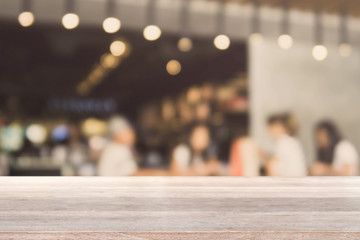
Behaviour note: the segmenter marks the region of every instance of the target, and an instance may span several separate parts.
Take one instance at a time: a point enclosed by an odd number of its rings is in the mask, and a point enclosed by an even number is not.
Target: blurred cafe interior
[[[359,174],[360,124],[360,0],[104,0],[0,0],[0,176],[281,176],[290,177],[313,176],[354,176]]]

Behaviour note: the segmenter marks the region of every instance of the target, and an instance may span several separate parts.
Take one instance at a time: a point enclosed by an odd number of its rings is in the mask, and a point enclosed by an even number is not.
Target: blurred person
[[[105,148],[101,156],[98,166],[98,176],[127,176],[134,175],[138,169],[133,148],[136,140],[136,136],[134,131],[132,127],[128,121],[123,117],[119,116],[115,116],[110,119],[109,124],[109,131],[111,135],[111,141]]]
[[[292,115],[288,114],[279,114],[269,117],[268,122],[268,130],[270,135],[275,141],[275,147],[273,155],[266,164],[266,171],[269,176],[296,177],[307,176],[306,163],[302,147],[298,139],[294,137],[296,133],[297,127],[294,119]]]
[[[174,150],[172,155],[172,159],[170,167],[170,171],[172,175],[189,176],[197,176],[218,175],[220,171],[221,167],[220,163],[218,162],[216,154],[214,149],[212,148],[211,143],[210,130],[204,125],[197,125],[192,128],[190,135],[188,139],[188,144],[181,144],[177,146]]]
[[[260,174],[261,161],[260,156],[260,150],[258,146],[255,142],[246,132],[245,128],[242,128],[240,131],[239,137],[234,140],[231,145],[230,151],[229,174],[231,176],[247,176],[245,177],[259,176]]]
[[[222,162],[227,163],[229,158],[229,146],[231,142],[231,135],[230,126],[226,120],[223,114],[218,112],[214,114],[211,107],[209,103],[204,101],[200,101],[195,107],[195,120],[192,122],[195,124],[201,124],[207,126],[210,132],[212,137],[212,141],[211,143],[213,148],[217,149],[217,156],[218,160]],[[221,119],[219,121],[219,114]]]
[[[322,176],[327,175],[350,176],[354,176],[358,175],[359,157],[357,152],[353,144],[347,140],[343,139],[336,126],[332,122],[328,121],[323,121],[316,125],[315,131],[317,151],[317,162],[313,165],[310,172],[314,175]]]

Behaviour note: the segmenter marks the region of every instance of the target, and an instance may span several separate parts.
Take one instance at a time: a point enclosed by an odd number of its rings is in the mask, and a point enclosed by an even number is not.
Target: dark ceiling
[[[242,72],[247,72],[247,56],[245,43],[233,43],[227,51],[219,51],[212,45],[212,39],[195,39],[193,50],[187,53],[180,52],[176,47],[178,36],[170,35],[163,35],[157,42],[149,42],[143,39],[141,31],[127,32],[121,31],[115,35],[105,34],[102,29],[98,29],[82,27],[71,31],[65,30],[60,27],[37,27],[23,28],[15,24],[9,24],[3,23],[0,28],[0,110],[6,111],[10,99],[16,98],[18,115],[32,115],[47,114],[42,106],[52,98],[72,98],[115,99],[118,111],[130,112],[137,108],[144,103],[178,93],[192,85],[208,81],[222,82]],[[128,57],[85,97],[80,96],[76,91],[76,86],[87,76],[103,54],[109,51],[109,44],[118,37],[124,38],[131,46],[132,51]],[[169,76],[165,69],[165,64],[171,59],[178,59],[182,65],[182,72],[176,76]]]
[[[348,14],[354,17],[360,17],[360,0],[226,0],[229,2],[236,2],[244,4],[252,4],[254,1],[258,1],[261,6],[265,6],[277,8],[281,8],[285,2],[289,3],[289,8],[302,11],[314,12],[318,8],[323,11],[329,14],[338,14],[344,8],[347,10]],[[214,1],[220,1],[216,0]]]

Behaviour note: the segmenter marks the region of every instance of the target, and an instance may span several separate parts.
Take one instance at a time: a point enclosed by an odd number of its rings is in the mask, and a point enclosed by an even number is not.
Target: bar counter
[[[355,177],[291,178],[268,178],[202,177],[125,177],[111,178],[89,177],[1,177],[0,182],[0,239],[138,239],[281,239],[328,239],[345,240],[360,239],[360,178]]]

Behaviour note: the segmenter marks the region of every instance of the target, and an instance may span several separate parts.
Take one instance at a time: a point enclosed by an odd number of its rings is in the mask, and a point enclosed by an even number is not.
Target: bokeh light
[[[77,14],[72,13],[68,13],[63,16],[62,21],[63,26],[67,29],[72,29],[76,28],[79,24],[79,18]]]
[[[118,65],[119,61],[120,60],[113,55],[109,53],[106,53],[102,55],[100,61],[101,65],[105,68],[114,68]]]
[[[16,151],[20,149],[23,145],[23,130],[22,128],[19,124],[15,123],[10,124],[10,125],[0,128],[0,147],[4,152],[11,151]]]
[[[102,25],[105,32],[110,33],[114,33],[118,31],[121,27],[121,23],[119,19],[113,17],[109,17],[104,20]]]
[[[181,65],[179,61],[175,60],[171,60],[167,63],[166,68],[167,72],[171,75],[176,75],[180,73],[181,69]]]
[[[34,16],[32,12],[26,12],[28,11],[24,12],[23,12],[19,14],[18,19],[19,22],[21,26],[26,27],[27,27],[31,26],[34,22]]]
[[[312,54],[315,60],[320,61],[322,61],[327,58],[328,52],[326,47],[322,45],[317,45],[313,47]]]
[[[41,144],[45,141],[47,136],[47,132],[45,127],[39,124],[32,124],[27,128],[25,133],[27,138],[31,142],[35,144]]]
[[[286,50],[292,47],[293,43],[293,39],[290,35],[284,34],[285,35],[280,35],[278,39],[278,43],[281,48],[285,50]]]
[[[53,139],[54,140],[58,141],[62,141],[67,139],[69,135],[69,128],[67,126],[63,125],[57,125],[52,131],[52,135],[51,135]]]
[[[180,38],[177,45],[179,50],[183,52],[187,52],[191,50],[192,48],[192,44],[193,46],[191,39],[186,37],[181,37],[183,38]]]
[[[86,120],[85,120],[82,125],[81,127],[83,134],[90,137],[90,136],[99,135],[103,135],[106,133],[107,129],[107,123],[103,121],[99,120],[95,118],[90,118]]]
[[[339,52],[342,57],[349,57],[351,55],[352,49],[351,45],[347,43],[344,43],[340,44],[339,48]]]
[[[111,43],[110,47],[110,51],[112,55],[116,56],[120,56],[124,54],[126,50],[126,44],[122,41],[115,41]]]
[[[215,47],[219,49],[220,50],[224,50],[228,49],[228,48],[230,45],[230,41],[229,37],[228,37],[225,35],[219,35],[215,37],[214,42]]]
[[[195,87],[191,87],[188,91],[186,97],[187,102],[191,104],[194,104],[200,101],[201,97],[201,90],[197,87],[193,86]]]
[[[161,30],[158,26],[154,25],[150,25],[146,27],[145,27],[143,31],[143,35],[146,40],[150,41],[154,41],[158,39],[161,35]]]

